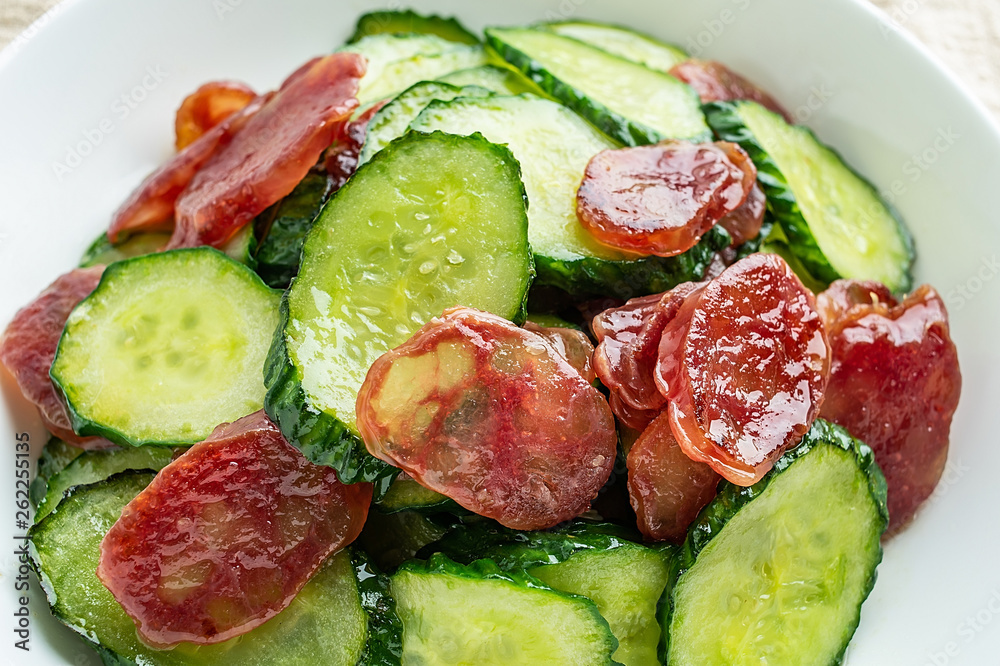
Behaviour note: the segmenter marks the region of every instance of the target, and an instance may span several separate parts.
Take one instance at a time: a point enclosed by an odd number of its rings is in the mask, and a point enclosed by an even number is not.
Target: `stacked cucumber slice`
[[[726,484],[697,519],[681,549],[643,544],[632,530],[582,518],[547,532],[514,532],[471,514],[366,453],[355,424],[356,395],[372,362],[450,306],[472,306],[521,323],[539,286],[564,301],[652,294],[703,277],[713,259],[732,239],[718,226],[686,253],[669,259],[628,254],[599,244],[577,222],[574,196],[590,159],[600,151],[673,139],[737,141],[753,157],[769,204],[765,232],[741,251],[780,251],[817,290],[838,277],[878,279],[897,291],[909,288],[913,249],[905,228],[875,190],[811,133],[750,102],[701,103],[693,90],[667,72],[688,56],[676,47],[626,28],[575,20],[487,30],[485,44],[453,19],[389,11],[365,14],[344,50],[362,54],[369,64],[358,95],[364,109],[385,101],[369,122],[358,171],[335,193],[320,165],[222,252],[206,249],[159,252],[167,236],[148,233],[115,246],[100,237],[88,251],[83,264],[110,264],[98,289],[70,316],[52,372],[79,433],[105,436],[125,448],[83,452],[56,439],[46,446],[31,493],[39,514],[32,532],[33,558],[56,616],[94,645],[106,664],[512,664],[813,664],[837,664],[857,626],[862,603],[873,586],[886,522],[885,484],[868,448],[822,420],[760,482],[746,489]],[[376,481],[376,503],[358,545],[331,558],[283,613],[245,636],[212,646],[152,650],[137,640],[134,625],[95,576],[100,540],[125,506],[174,457],[176,447],[203,439],[215,426],[262,408],[311,461],[335,468],[342,483]],[[575,326],[548,313],[538,316],[548,325]]]

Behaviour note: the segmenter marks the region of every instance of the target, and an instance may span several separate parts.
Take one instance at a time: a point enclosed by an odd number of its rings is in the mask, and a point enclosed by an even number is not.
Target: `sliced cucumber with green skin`
[[[878,280],[896,292],[908,291],[912,283],[910,272],[914,257],[912,239],[896,213],[879,195],[877,191],[846,164],[836,152],[821,142],[808,128],[789,124],[780,116],[754,102],[716,102],[705,105],[705,114],[719,139],[740,143],[757,165],[759,182],[767,197],[768,209],[780,224],[788,240],[788,246],[812,275],[825,284],[840,278]]]
[[[363,78],[357,97],[362,104],[390,98],[420,81],[431,80],[455,71],[487,64],[489,59],[482,46],[455,45],[447,51],[431,54],[419,54],[406,59],[386,64],[377,78],[371,78],[366,74]]]
[[[459,70],[438,78],[439,81],[458,86],[479,86],[499,94],[514,95],[529,93],[544,95],[545,93],[518,71],[508,67],[489,64],[481,66]]]
[[[360,83],[358,97],[363,106],[381,98],[368,96],[365,92],[383,77],[383,72],[389,65],[419,56],[434,55],[465,46],[431,34],[397,34],[381,33],[361,38],[357,41],[341,47],[338,51],[356,53],[366,58],[366,72]],[[412,81],[403,88],[417,81]]]
[[[72,445],[52,436],[44,446],[37,462],[37,473],[30,486],[29,495],[32,503],[37,507],[45,497],[49,479],[57,474],[74,459],[84,453],[84,449]]]
[[[177,445],[204,440],[218,424],[234,421],[261,408],[264,394],[261,371],[278,318],[279,292],[269,289],[252,270],[209,247],[162,252],[115,263],[107,267],[97,288],[75,308],[68,319],[50,373],[54,383],[66,399],[74,428],[79,434],[102,436],[121,445]]]
[[[429,511],[436,511],[444,509],[455,510],[459,509],[458,505],[448,497],[421,485],[415,480],[406,476],[402,476],[395,479],[383,497],[376,503],[375,507],[384,513],[393,513],[406,510]]]
[[[49,480],[45,497],[38,507],[35,517],[36,524],[56,508],[63,498],[66,491],[75,486],[93,484],[125,470],[148,470],[159,471],[173,460],[175,450],[164,447],[128,447],[130,448],[89,451],[76,458]]]
[[[862,604],[874,585],[877,565],[882,559],[880,539],[888,523],[885,480],[869,448],[840,428],[818,419],[799,445],[780,459],[763,479],[749,488],[723,483],[719,493],[694,522],[680,554],[680,575],[671,593],[667,663],[678,666],[736,666],[767,663],[795,666],[839,663],[858,624]]]
[[[617,647],[617,641],[593,602],[585,598],[552,590],[533,578],[518,574],[503,572],[487,559],[466,567],[437,554],[427,564],[407,563],[391,578],[391,589],[402,626],[402,663],[438,665],[453,664],[501,665],[514,664],[572,664],[579,666],[613,663],[611,655]]]
[[[486,30],[487,42],[500,56],[522,72],[543,90],[572,109],[611,137],[625,145],[644,145],[668,138],[687,139],[694,141],[707,140],[711,136],[700,108],[700,101],[695,90],[665,72],[659,72],[609,53],[589,44],[544,29],[492,28]]]
[[[518,532],[486,523],[459,526],[437,543],[428,547],[438,549],[462,562],[481,557],[490,558],[504,571],[525,571],[555,589],[592,599],[620,642],[613,659],[628,666],[658,663],[657,656],[661,640],[657,609],[666,588],[673,560],[673,552],[668,549],[646,547],[630,541],[641,537],[616,525],[577,522],[567,526],[544,532]]]
[[[540,27],[564,36],[588,43],[612,54],[643,65],[651,69],[666,72],[679,63],[688,59],[689,55],[682,49],[635,30],[616,25],[585,21],[571,21],[543,23]]]
[[[538,272],[538,283],[560,287],[575,296],[611,296],[623,298],[666,290],[681,282],[701,279],[714,250],[728,245],[728,237],[720,227],[707,235],[704,243],[682,255],[669,258],[652,257],[640,258],[600,244],[580,224],[576,214],[576,192],[589,160],[600,151],[620,147],[559,103],[529,95],[455,99],[449,102],[434,101],[410,124],[411,129],[422,131],[438,130],[463,135],[479,132],[495,143],[506,144],[520,163],[529,202],[529,236]]]
[[[367,621],[348,551],[330,557],[283,612],[251,632],[218,644],[200,646],[184,643],[170,650],[152,650],[138,639],[134,623],[96,576],[101,540],[118,518],[126,504],[154,478],[151,472],[124,472],[95,484],[75,487],[51,514],[30,530],[30,552],[54,615],[70,628],[101,647],[101,651],[138,664],[162,666],[202,664],[238,664],[247,666],[316,663],[353,666],[361,655],[367,635]]]
[[[359,165],[369,161],[373,155],[406,132],[409,125],[430,102],[437,100],[447,101],[460,97],[481,97],[488,96],[492,93],[485,88],[477,86],[467,86],[461,87],[434,81],[421,81],[398,95],[374,115],[368,125],[364,144],[359,157]]]
[[[410,10],[395,11],[387,10],[366,13],[359,18],[354,33],[348,43],[353,43],[372,35],[385,33],[396,34],[417,33],[435,35],[450,41],[467,44],[478,44],[480,40],[452,17],[443,17],[435,15],[422,15]]]
[[[352,558],[362,605],[368,617],[368,639],[363,653],[357,666],[401,666],[402,646],[402,626],[396,611],[395,601],[391,595],[390,580],[370,559],[369,555],[363,550],[355,547],[351,549]]]
[[[528,239],[524,191],[517,162],[508,150],[483,138],[410,132],[375,155],[327,203],[303,246],[301,270],[282,303],[282,323],[275,335],[265,372],[267,414],[279,424],[286,438],[314,462],[334,467],[343,483],[391,478],[397,471],[368,454],[357,433],[355,411],[357,393],[371,364],[382,354],[407,340],[417,329],[446,308],[462,304],[515,320],[523,320],[526,296],[534,272]]]
[[[171,233],[140,233],[131,235],[125,240],[117,245],[112,245],[106,233],[102,233],[87,249],[80,261],[80,267],[84,268],[99,265],[106,265],[126,259],[149,254],[159,251],[170,241]]]
[[[309,173],[290,194],[255,219],[254,225],[258,241],[255,258],[255,271],[269,287],[280,289],[287,288],[293,277],[297,274],[303,242],[316,217],[332,192],[332,183],[325,173]]]
[[[406,561],[413,559],[422,549],[443,537],[447,532],[449,524],[453,518],[445,514],[416,511],[401,511],[388,514],[378,511],[370,511],[365,525],[358,542],[369,554],[375,564],[385,571],[393,571]]]
[[[564,328],[584,331],[583,327],[575,323],[573,323],[557,315],[548,313],[533,313],[529,312],[527,316],[527,320],[543,327],[549,328],[553,327],[558,328]]]

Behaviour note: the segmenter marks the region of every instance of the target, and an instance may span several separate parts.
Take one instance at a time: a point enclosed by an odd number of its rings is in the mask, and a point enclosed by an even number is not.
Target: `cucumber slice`
[[[37,473],[30,486],[29,493],[31,502],[37,507],[44,498],[47,491],[48,481],[73,460],[84,453],[84,449],[71,445],[53,436],[44,446],[37,462]]]
[[[839,155],[820,141],[808,128],[790,125],[780,116],[755,103],[743,101],[732,103],[710,103],[704,108],[712,128],[720,139],[740,143],[758,167],[758,180],[767,197],[769,209],[784,231],[791,250],[814,277],[825,283],[841,278],[878,280],[896,292],[908,291],[912,283],[910,272],[914,257],[912,239],[900,219],[874,188],[843,162]]]
[[[303,242],[317,215],[332,192],[332,184],[325,174],[309,173],[290,194],[256,218],[254,224],[256,235],[259,239],[255,257],[255,271],[269,287],[281,289],[287,288],[293,277],[297,274]]]
[[[506,148],[489,143],[482,137],[410,133],[386,147],[356,173],[327,203],[305,241],[301,270],[283,302],[281,326],[275,336],[265,372],[267,413],[279,424],[285,436],[313,462],[333,466],[344,483],[389,478],[395,471],[368,454],[357,435],[355,412],[356,395],[373,360],[408,339],[423,324],[450,306],[467,305],[513,319],[523,319],[526,293],[534,272],[528,243],[524,193],[517,162]]]
[[[358,91],[358,100],[363,104],[393,97],[414,84],[423,81],[429,81],[454,71],[487,64],[489,60],[482,46],[453,45],[447,50],[439,53],[421,54],[386,64],[379,72],[378,77],[373,77],[366,73],[361,80],[361,85]]]
[[[91,484],[105,479],[115,474],[128,470],[149,470],[158,471],[170,463],[174,456],[175,451],[165,447],[124,448],[98,451],[88,451],[73,460],[63,469],[49,480],[45,497],[39,505],[34,519],[37,524],[56,508],[63,498],[66,491],[75,486]]]
[[[395,478],[385,495],[374,505],[382,512],[388,514],[408,510],[425,510],[436,511],[444,509],[459,509],[458,505],[446,496],[423,486],[413,479],[405,476]]]
[[[165,247],[171,238],[171,233],[142,233],[133,235],[117,245],[112,245],[105,232],[94,240],[85,252],[80,261],[80,267],[86,268],[96,265],[106,265],[126,259],[149,254],[156,252]]]
[[[367,70],[360,83],[358,97],[363,106],[370,102],[381,98],[367,96],[366,91],[383,77],[384,70],[394,63],[409,60],[417,56],[425,56],[439,54],[464,46],[438,36],[430,34],[396,34],[382,33],[371,35],[342,47],[337,51],[357,53],[365,57],[367,65]],[[400,87],[405,88],[416,80]],[[429,77],[420,77],[419,80]]]
[[[507,145],[520,163],[529,202],[529,239],[534,252],[539,284],[557,286],[576,296],[613,296],[623,298],[666,290],[681,282],[700,279],[713,253],[706,245],[718,245],[720,229],[706,236],[705,244],[675,258],[640,258],[600,244],[579,223],[576,213],[576,192],[588,162],[599,151],[619,147],[559,103],[527,95],[514,97],[459,98],[449,102],[433,101],[409,126],[420,131],[440,130],[462,135],[480,132],[490,141]],[[722,246],[729,245],[727,236]]]
[[[619,642],[619,647],[613,656],[616,661],[628,666],[641,666],[658,663],[657,657],[661,639],[661,630],[657,617],[657,607],[669,580],[670,562],[668,553],[629,543],[622,543],[617,547],[605,550],[584,550],[573,555],[564,562],[531,567],[528,573],[555,589],[589,598],[594,602]]]
[[[456,71],[438,78],[439,81],[458,86],[479,86],[499,94],[514,95],[529,93],[544,95],[543,91],[526,78],[518,71],[507,67],[490,64]]]
[[[549,589],[535,579],[501,572],[490,560],[481,560],[468,567],[461,566],[438,554],[425,565],[412,563],[403,566],[391,579],[391,588],[402,627],[402,662],[416,664],[475,664],[479,666],[517,664],[612,664],[611,654],[617,647],[617,641],[591,600]]]
[[[442,538],[447,532],[447,521],[441,520],[436,516],[418,511],[403,511],[387,514],[377,511],[371,511],[359,539],[359,543],[382,570],[393,571],[406,561],[414,559],[421,550]]]
[[[367,619],[361,605],[350,554],[344,551],[330,558],[283,612],[251,632],[218,644],[201,646],[182,644],[170,650],[153,650],[139,641],[134,624],[96,575],[101,539],[120,516],[124,506],[154,478],[149,472],[124,472],[96,484],[75,487],[50,515],[31,529],[31,554],[54,615],[70,628],[102,648],[101,652],[138,664],[151,665],[235,664],[254,666],[315,663],[355,665],[365,644]]]
[[[583,327],[575,323],[573,323],[555,314],[545,313],[532,313],[528,312],[527,320],[543,327],[549,328],[551,327],[573,329],[583,331]]]
[[[421,15],[411,10],[394,11],[386,10],[366,13],[359,18],[354,32],[348,43],[354,43],[365,37],[377,34],[388,33],[402,34],[409,33],[432,34],[450,41],[467,44],[479,44],[479,39],[452,17],[443,17],[436,15]]]
[[[617,25],[577,20],[545,23],[538,27],[593,45],[612,54],[643,65],[654,70],[667,72],[677,64],[688,59],[688,55],[684,50],[640,32]]]
[[[672,592],[668,661],[671,665],[734,666],[767,663],[787,665],[838,664],[859,622],[861,606],[874,584],[876,567],[882,557],[880,539],[888,523],[885,481],[870,449],[836,426],[818,419],[797,448],[784,455],[761,481],[748,488],[725,484],[692,526],[681,553],[681,574]]]
[[[232,421],[261,408],[264,392],[260,373],[277,320],[280,294],[266,287],[249,268],[208,247],[153,254],[112,264],[106,270],[98,287],[74,309],[67,322],[51,370],[52,379],[67,401],[75,430],[81,434],[102,436],[122,445],[174,445],[201,441],[220,423]]]
[[[488,44],[547,93],[564,103],[611,137],[626,145],[643,145],[669,138],[706,140],[711,136],[700,108],[700,100],[692,88],[664,72],[655,71],[580,41],[542,29],[492,28],[486,31]]]
[[[474,86],[459,87],[445,83],[430,81],[422,81],[412,86],[396,97],[374,115],[368,125],[364,144],[359,157],[359,165],[369,161],[372,156],[391,142],[405,133],[409,125],[429,103],[435,100],[451,100],[457,97],[489,96],[491,92],[485,88]]]

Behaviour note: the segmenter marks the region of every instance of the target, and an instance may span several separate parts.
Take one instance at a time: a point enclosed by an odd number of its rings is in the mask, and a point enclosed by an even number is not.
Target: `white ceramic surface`
[[[847,661],[851,666],[996,664],[1000,639],[1000,533],[994,481],[1000,462],[996,409],[1000,401],[1000,353],[995,346],[1000,323],[1000,232],[995,205],[1000,189],[1000,133],[985,113],[925,51],[859,0],[614,0],[508,0],[486,3],[451,0],[411,0],[416,8],[458,14],[471,28],[561,17],[588,17],[636,26],[705,56],[723,60],[765,86],[882,189],[889,191],[914,233],[919,253],[918,280],[932,282],[947,297],[965,376],[962,402],[954,423],[950,466],[939,493],[910,529],[890,543]],[[171,154],[173,112],[180,99],[203,81],[215,78],[241,78],[261,90],[275,85],[299,63],[342,42],[359,12],[386,6],[358,0],[70,0],[45,21],[45,25],[0,54],[0,285],[0,325],[53,279],[74,264],[89,241],[106,226],[111,212],[143,176]],[[46,436],[36,417],[4,375],[0,409],[0,545],[0,608],[0,654],[8,664],[98,664],[98,659],[51,619],[38,586],[30,588],[30,653],[16,649],[17,573],[14,474],[15,433],[29,432],[35,458]]]

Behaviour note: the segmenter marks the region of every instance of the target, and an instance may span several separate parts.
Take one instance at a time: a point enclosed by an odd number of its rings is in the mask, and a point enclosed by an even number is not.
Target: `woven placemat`
[[[898,28],[911,31],[937,54],[992,111],[996,119],[1000,120],[1000,0],[871,0],[891,17]],[[55,0],[0,0],[0,48],[13,41],[22,30],[56,4]]]

